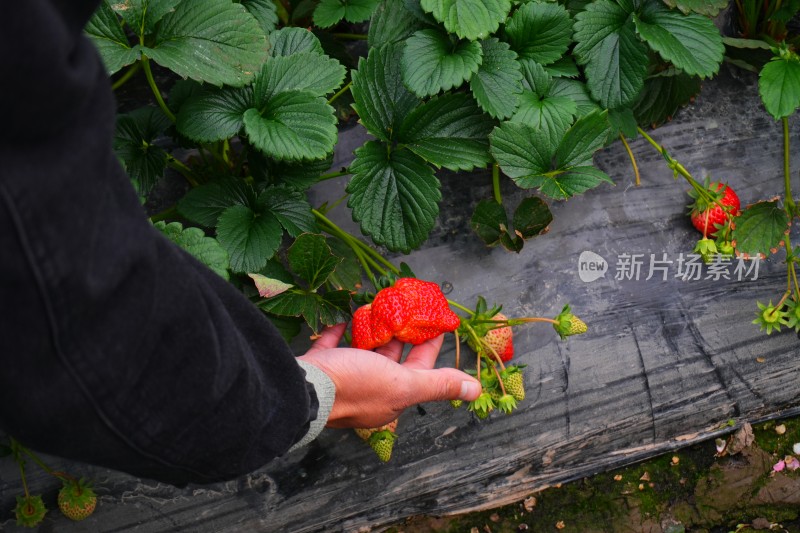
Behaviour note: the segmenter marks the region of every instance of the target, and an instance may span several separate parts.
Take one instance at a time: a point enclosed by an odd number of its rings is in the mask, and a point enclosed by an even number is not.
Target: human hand
[[[453,368],[433,369],[443,341],[443,335],[411,348],[404,362],[400,363],[404,343],[395,340],[372,351],[349,348],[336,348],[346,328],[346,324],[339,324],[325,329],[320,337],[300,359],[316,366],[327,374],[335,384],[336,396],[327,424],[329,428],[358,427],[362,428],[377,427],[396,419],[405,408],[422,402],[460,399],[466,401],[477,399],[481,391],[480,383],[469,375]]]

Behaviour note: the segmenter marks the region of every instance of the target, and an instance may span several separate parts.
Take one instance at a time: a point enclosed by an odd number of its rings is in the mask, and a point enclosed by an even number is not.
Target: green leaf
[[[242,205],[236,205],[226,208],[219,217],[217,225],[217,237],[220,243],[227,251],[230,257],[230,266],[233,271],[245,273],[258,271],[265,266],[267,262],[274,254],[280,244],[283,233],[279,222],[271,213],[267,212],[258,213],[249,207]]]
[[[643,90],[632,108],[638,124],[657,126],[671,118],[679,108],[689,102],[691,98],[700,92],[701,82],[700,78],[688,76],[682,72],[674,76],[657,76],[647,79]]]
[[[647,0],[640,14],[633,17],[638,35],[665,59],[689,75],[696,75],[706,79],[717,72],[722,61],[725,49],[719,31],[709,18],[693,14],[686,15],[669,9],[659,0]]]
[[[354,99],[354,107],[358,114],[361,122],[369,133],[382,140],[389,141],[393,139],[397,130],[405,117],[419,104],[420,100],[410,92],[403,83],[401,72],[401,60],[404,46],[391,44],[377,49],[371,49],[366,59],[360,59],[357,71],[351,72],[352,81],[351,92]]]
[[[566,133],[555,152],[555,166],[559,169],[566,169],[591,163],[594,152],[604,146],[610,127],[607,117],[607,112],[596,112],[578,119],[575,123]]]
[[[748,254],[752,256],[759,254],[769,255],[771,249],[777,248],[780,242],[785,238],[784,234],[788,229],[789,220],[784,210],[779,207],[777,201],[755,203],[741,212],[740,216],[736,217],[732,237],[736,244],[737,252]]]
[[[140,57],[140,51],[132,48],[126,35],[119,18],[110,6],[109,0],[103,0],[85,27],[85,31],[99,51],[108,74],[112,75],[124,67],[135,62]]]
[[[482,61],[478,70],[470,79],[470,89],[479,106],[492,117],[501,119],[510,117],[517,109],[520,94],[522,90],[521,82],[522,76],[519,64],[516,60],[516,53],[511,50],[508,44],[494,38],[481,41],[482,51]]]
[[[506,32],[512,48],[521,58],[530,59],[543,65],[547,65],[560,59],[567,50],[572,40],[572,21],[570,15],[564,7],[556,3],[534,1],[521,6],[506,24]]]
[[[488,246],[495,246],[501,242],[501,236],[507,233],[508,221],[506,212],[503,205],[492,199],[484,199],[479,202],[474,211],[470,221],[470,226],[484,243]]]
[[[283,281],[265,276],[261,274],[253,273],[249,273],[248,275],[253,281],[260,296],[264,298],[269,298],[285,292],[294,286],[292,283],[288,283]]]
[[[210,228],[216,227],[220,216],[229,206],[240,205],[253,207],[257,206],[257,198],[252,188],[248,185],[241,181],[228,178],[211,182],[192,189],[179,201],[178,206],[179,213],[189,219],[205,227]]]
[[[580,73],[574,59],[570,54],[561,58],[556,61],[545,66],[545,70],[554,78],[559,77],[576,78],[580,76]]]
[[[324,28],[332,27],[343,19],[349,22],[354,23],[362,22],[369,19],[381,0],[320,0],[314,12],[313,18],[315,25]]]
[[[421,97],[429,96],[459,86],[470,79],[478,70],[482,61],[482,48],[479,42],[468,41],[464,40],[453,42],[448,34],[435,29],[425,29],[417,32],[407,40],[403,58],[403,80],[411,91]]]
[[[548,92],[549,96],[562,96],[567,97],[576,103],[576,111],[578,116],[585,116],[595,111],[601,111],[600,106],[592,99],[586,86],[583,82],[576,80],[560,78],[555,78]]]
[[[608,120],[611,127],[611,131],[609,137],[617,137],[621,134],[630,139],[638,137],[638,125],[632,109],[628,108],[621,108],[623,109],[609,110],[608,115]]]
[[[438,214],[438,203],[441,199],[440,184],[433,171],[420,157],[408,151],[400,150],[389,153],[385,144],[376,141],[370,141],[355,151],[355,158],[350,168],[354,175],[346,188],[349,195],[348,206],[352,208],[353,218],[359,223],[363,233],[372,237],[376,244],[385,245],[390,251],[401,251],[407,253],[418,247],[426,240]]]
[[[773,118],[778,119],[792,115],[800,105],[800,58],[795,54],[787,55],[783,58],[776,58],[764,65],[759,76],[759,93],[766,109]]]
[[[533,174],[538,175],[550,171],[553,154],[557,144],[555,139],[551,139],[547,131],[534,129],[524,124],[512,122],[507,122],[494,129],[489,138],[490,140],[491,152],[505,174],[514,179]]]
[[[729,0],[663,0],[671,9],[676,7],[682,12],[686,14],[691,13],[695,13],[713,18],[717,16],[720,11],[728,5]]]
[[[348,321],[350,317],[350,295],[348,291],[330,291],[323,295],[306,291],[291,290],[260,302],[259,307],[268,312],[282,316],[303,316],[312,331],[319,332],[320,324],[331,325]]]
[[[289,92],[275,95],[267,102],[262,111],[251,108],[245,112],[243,118],[245,131],[253,145],[265,154],[280,160],[297,161],[302,160],[321,159],[331,152],[338,138],[334,111],[324,98],[305,92]]]
[[[330,170],[333,163],[333,153],[323,159],[305,162],[295,163],[275,160],[264,156],[258,152],[252,152],[247,156],[254,176],[258,176],[276,185],[284,185],[299,191],[304,191],[319,181],[320,176]]]
[[[158,22],[168,13],[174,10],[175,6],[182,0],[127,0],[124,2],[116,2],[110,5],[131,29],[137,37],[147,35],[153,32]]]
[[[328,238],[327,241],[332,251],[340,260],[334,271],[328,278],[328,282],[334,287],[341,290],[347,290],[353,292],[357,290],[362,280],[362,275],[361,264],[354,250],[343,241],[336,238]]]
[[[318,231],[311,207],[303,193],[285,186],[272,186],[264,190],[258,197],[258,202],[277,219],[290,236],[297,237],[304,233]]]
[[[530,88],[523,91],[520,98],[520,106],[510,121],[526,124],[536,129],[546,129],[551,137],[560,138],[570,126],[577,112],[577,106],[574,100],[566,96],[550,96],[550,90],[553,84],[552,78],[539,63],[529,59],[523,59],[522,62],[525,84]]]
[[[291,270],[307,283],[309,289],[313,291],[322,285],[334,271],[340,259],[332,253],[324,236],[315,234],[306,233],[298,237],[288,250],[287,257]]]
[[[432,13],[435,19],[444,24],[448,32],[456,34],[461,38],[471,40],[483,39],[496,32],[500,24],[504,22],[508,15],[511,8],[511,0],[420,0],[421,7],[427,12]]]
[[[250,82],[268,54],[268,42],[256,19],[242,5],[218,0],[183,0],[174,10],[163,17],[154,36],[154,43],[148,47],[142,47],[142,51],[153,60],[181,76],[216,85],[243,86]]]
[[[305,53],[316,53],[324,56],[324,51],[318,38],[311,32],[303,28],[295,27],[286,27],[269,34],[269,39],[271,44],[270,55],[272,57],[290,56],[294,54]]]
[[[444,167],[454,171],[463,170],[471,170],[476,167],[484,167],[492,160],[488,150],[489,145],[487,137],[495,125],[494,121],[480,110],[473,99],[468,94],[456,93],[433,98],[409,114],[398,133],[398,141],[427,161],[439,167]]]
[[[243,127],[243,114],[255,104],[251,87],[240,89],[230,88],[204,87],[188,99],[180,108],[177,115],[176,126],[178,132],[190,139],[199,142],[212,142],[228,139],[238,135]]]
[[[635,100],[643,86],[649,62],[647,46],[637,38],[635,27],[630,18],[630,12],[612,0],[598,0],[588,5],[586,10],[576,15],[574,38],[577,42],[574,51],[580,65],[584,66],[587,83],[590,93],[606,109],[628,106]]]
[[[225,279],[229,279],[228,271],[229,263],[228,254],[216,239],[206,236],[202,229],[190,227],[185,229],[180,222],[172,222],[168,224],[164,222],[158,222],[153,225],[171,241],[190,254],[205,265]]]
[[[540,197],[527,197],[522,200],[515,210],[513,217],[514,231],[523,239],[528,239],[545,233],[553,219],[553,216],[547,204]]]
[[[298,317],[289,317],[279,316],[265,312],[265,314],[279,332],[284,340],[288,343],[292,341],[302,330],[303,320]]]
[[[368,33],[368,49],[376,48],[388,43],[395,43],[404,41],[414,33],[427,26],[416,15],[407,8],[404,0],[384,0],[375,11],[370,22]]]
[[[305,91],[317,96],[323,96],[334,91],[341,85],[345,75],[345,69],[337,60],[312,52],[304,52],[286,56],[272,57],[265,62],[254,85],[254,89],[257,105],[261,105],[278,94],[295,91]]]
[[[169,119],[157,108],[148,106],[118,116],[113,144],[115,152],[123,163],[129,176],[139,181],[139,194],[147,194],[163,175],[167,160],[167,152],[162,148],[154,144],[157,137],[161,136],[170,124]]]
[[[523,180],[517,182],[539,187],[540,192],[551,198],[564,200],[596,187],[604,182],[613,184],[612,179],[604,172],[592,166],[584,166],[580,167],[572,167],[565,171],[554,174],[538,181],[534,176],[529,181]]]
[[[279,23],[276,6],[274,0],[241,0],[240,2],[250,14],[252,14],[257,21],[264,34],[268,35],[276,29]]]

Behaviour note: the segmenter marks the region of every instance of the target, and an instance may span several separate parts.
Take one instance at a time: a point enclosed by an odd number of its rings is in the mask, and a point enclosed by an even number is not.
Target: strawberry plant
[[[591,162],[593,154],[613,139],[636,136],[636,125],[662,122],[699,90],[699,80],[715,75],[723,55],[722,39],[709,18],[719,10],[719,2],[675,2],[667,6],[660,0],[598,0],[583,2],[452,0],[275,1],[269,0],[132,0],[121,4],[104,0],[85,30],[97,46],[117,89],[139,75],[152,92],[152,104],[118,116],[114,148],[143,199],[168,169],[183,175],[190,190],[169,209],[152,217],[157,229],[243,289],[290,338],[304,322],[313,330],[350,317],[353,298],[364,277],[373,281],[391,269],[375,247],[402,255],[422,246],[438,220],[442,178],[457,179],[457,173],[485,168],[493,195],[477,203],[470,225],[485,244],[520,251],[525,241],[546,231],[553,218],[548,203],[565,200],[613,180]],[[338,140],[337,121],[349,107],[372,138],[356,149],[350,166],[331,171],[332,152]],[[316,182],[349,175],[342,199],[313,207],[307,193]],[[348,235],[328,217],[329,211],[345,207],[363,235]],[[534,193],[510,207],[500,193],[503,179]],[[178,79],[168,88],[154,72],[156,64]],[[346,46],[351,39],[366,40],[366,50]],[[367,26],[366,36],[352,33]]]

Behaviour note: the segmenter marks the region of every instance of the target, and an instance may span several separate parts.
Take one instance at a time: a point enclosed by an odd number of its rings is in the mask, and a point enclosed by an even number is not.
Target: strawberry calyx
[[[17,525],[24,527],[32,528],[41,523],[47,512],[45,505],[40,495],[18,495],[16,498],[15,516],[17,521]]]
[[[572,313],[569,304],[566,304],[555,318],[553,324],[554,328],[561,338],[562,340],[567,338],[567,337],[584,333],[589,329],[586,323]]]

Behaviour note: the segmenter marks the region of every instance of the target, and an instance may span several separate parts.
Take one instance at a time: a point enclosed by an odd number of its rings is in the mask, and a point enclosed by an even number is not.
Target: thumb
[[[474,401],[481,393],[481,385],[475,378],[461,371],[451,368],[441,368],[437,369],[415,370],[414,383],[416,391],[414,391],[415,403],[421,403],[429,401],[462,400],[467,401]]]

